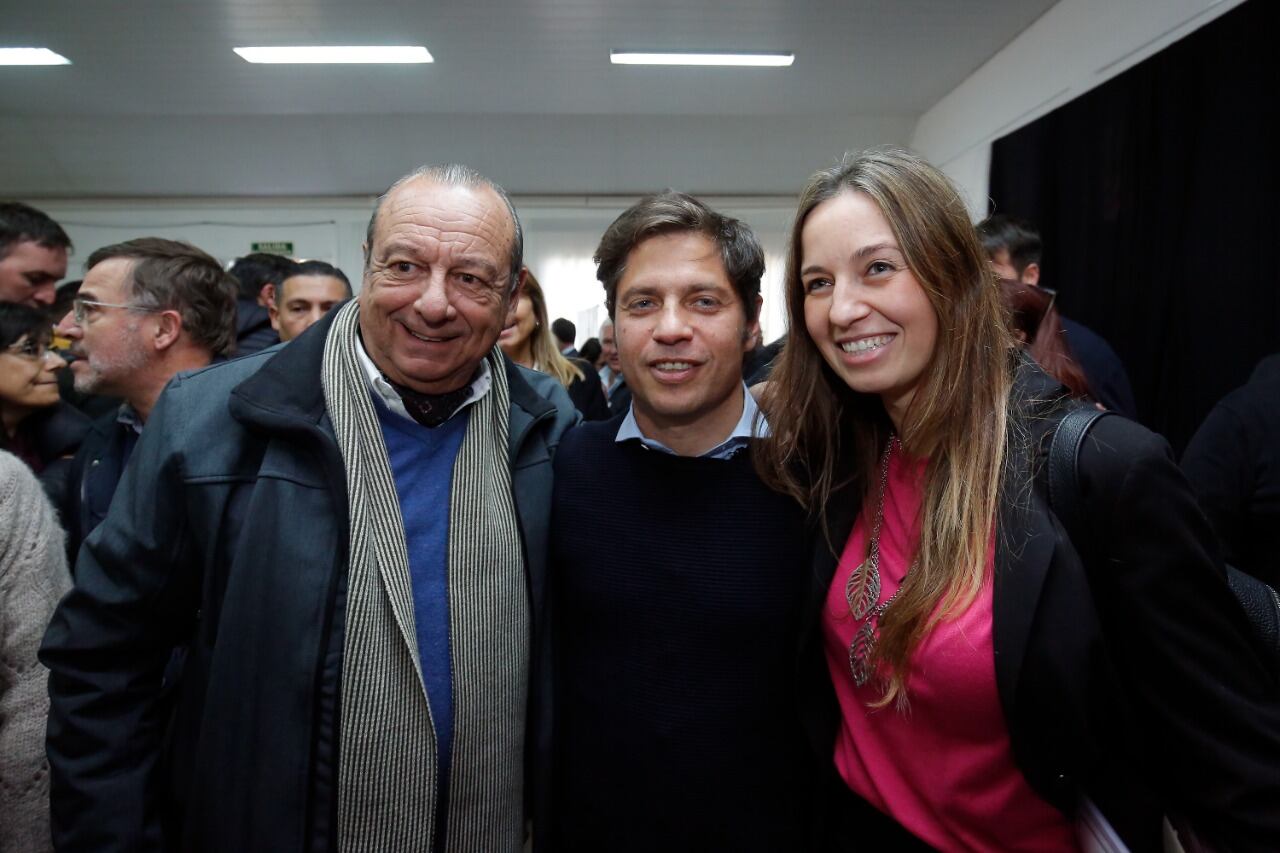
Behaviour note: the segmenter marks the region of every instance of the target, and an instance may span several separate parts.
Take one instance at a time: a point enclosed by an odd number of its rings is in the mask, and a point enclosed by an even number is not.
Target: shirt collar
[[[744,394],[742,414],[728,437],[722,443],[699,455],[703,458],[728,459],[735,455],[742,449],[747,446],[752,438],[762,438],[769,435],[769,425],[744,382],[743,387]],[[631,440],[638,440],[645,448],[677,456],[674,450],[659,442],[643,435],[634,416],[634,406],[630,406],[617,432],[615,442],[620,443]]]
[[[129,403],[122,403],[118,411],[116,421],[129,429],[135,434],[140,435],[143,430],[144,424],[137,412]]]
[[[407,410],[399,395],[370,358],[361,339],[357,337],[357,356],[363,369],[367,386],[375,398],[379,400],[393,413],[416,423]],[[489,392],[492,384],[492,378],[487,359],[482,359],[475,377],[471,383],[471,392],[450,418],[481,399]]]

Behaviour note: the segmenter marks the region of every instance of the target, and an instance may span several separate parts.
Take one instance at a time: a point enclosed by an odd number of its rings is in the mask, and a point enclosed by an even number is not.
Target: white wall
[[[813,115],[771,116],[672,115],[668,116],[379,115],[375,129],[361,116],[32,116],[0,114],[0,196],[21,198],[224,197],[356,196],[379,192],[405,171],[422,162],[462,162],[477,169],[516,195],[587,193],[601,195],[642,193],[672,187],[701,195],[797,193],[810,173],[848,149],[908,142],[916,116],[824,113]],[[93,139],[92,152],[84,152],[85,139]]]
[[[958,183],[975,220],[986,215],[991,142],[1029,123],[1117,75],[1240,4],[1244,0],[1062,0],[919,118],[910,144],[913,148],[945,171]]]
[[[75,246],[67,277],[81,278],[84,260],[99,246],[142,236],[156,236],[189,241],[226,263],[250,251],[254,242],[291,241],[297,258],[326,260],[342,269],[359,289],[364,234],[373,198],[340,197],[324,199],[36,200],[31,201],[63,225]],[[578,326],[578,343],[596,335],[603,316],[603,290],[596,280],[591,256],[605,227],[636,198],[632,197],[514,197],[526,234],[526,261],[545,289],[550,317],[566,316]],[[787,233],[794,210],[795,199],[785,196],[704,198],[712,207],[741,218],[754,228],[767,253],[762,320],[767,341],[783,333],[784,326],[781,293],[781,273]]]

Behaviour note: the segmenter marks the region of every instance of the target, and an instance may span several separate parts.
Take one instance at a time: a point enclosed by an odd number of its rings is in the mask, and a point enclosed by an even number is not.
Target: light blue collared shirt
[[[727,439],[699,456],[703,458],[722,459],[731,458],[748,445],[752,438],[761,438],[769,435],[768,424],[750,392],[744,382],[743,387],[744,397],[743,412]],[[660,442],[649,438],[643,435],[635,418],[633,405],[628,411],[620,426],[614,441],[618,443],[630,440],[637,440],[648,449],[676,455],[675,451]]]

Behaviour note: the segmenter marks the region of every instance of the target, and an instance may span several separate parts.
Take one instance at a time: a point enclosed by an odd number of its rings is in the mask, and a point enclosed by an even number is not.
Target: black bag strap
[[[1081,406],[1068,411],[1054,430],[1050,445],[1048,466],[1048,486],[1050,507],[1071,536],[1076,531],[1082,531],[1083,513],[1079,497],[1078,459],[1085,438],[1095,422],[1111,412]]]
[[[1051,441],[1047,466],[1050,508],[1058,517],[1070,536],[1081,544],[1083,516],[1079,492],[1078,461],[1083,442],[1089,430],[1102,417],[1111,413],[1086,407],[1080,407],[1069,410],[1055,429]],[[1273,663],[1280,660],[1280,595],[1266,583],[1228,564],[1226,569],[1229,586],[1243,609],[1256,635]]]

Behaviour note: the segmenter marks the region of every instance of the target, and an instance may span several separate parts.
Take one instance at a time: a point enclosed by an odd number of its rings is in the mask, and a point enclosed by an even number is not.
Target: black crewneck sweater
[[[792,501],[767,489],[755,475],[747,451],[727,460],[680,457],[644,448],[638,441],[614,442],[621,417],[571,430],[557,450],[550,563],[555,662],[552,850],[711,850],[766,851],[801,849],[812,764],[796,711],[795,670],[799,608],[808,568],[803,515]]]

